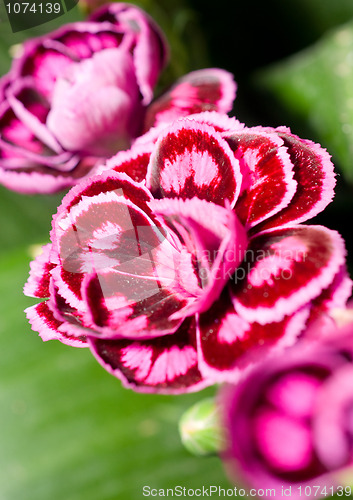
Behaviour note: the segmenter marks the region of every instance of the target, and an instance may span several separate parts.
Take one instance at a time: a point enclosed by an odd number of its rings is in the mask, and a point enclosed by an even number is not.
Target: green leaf
[[[287,19],[292,18],[292,24],[291,28],[295,28],[293,35],[298,38],[303,37],[303,30],[305,38],[315,39],[323,35],[326,31],[346,22],[348,20],[353,17],[353,4],[351,0],[286,0],[285,4],[282,0],[275,0],[278,13]],[[298,29],[298,23],[300,23],[300,29]]]
[[[56,212],[57,208],[61,201],[63,192],[55,195],[39,196],[41,195],[33,196],[23,195],[12,192],[0,186],[0,222],[1,234],[0,255],[21,246],[26,245],[29,249],[30,245],[43,244],[49,241],[49,233],[51,226],[52,214]]]
[[[309,132],[317,140],[328,149],[349,181],[353,183],[353,21],[329,34],[314,46],[275,66],[266,69],[256,77],[256,86],[262,90],[267,90],[275,101],[280,104],[282,110],[288,114],[288,124]],[[293,128],[294,133],[299,131]]]

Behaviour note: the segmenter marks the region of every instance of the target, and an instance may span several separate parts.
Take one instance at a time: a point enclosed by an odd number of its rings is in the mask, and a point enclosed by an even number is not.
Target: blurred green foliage
[[[297,122],[304,129],[327,147],[349,182],[353,183],[353,21],[327,35],[312,47],[264,71],[258,75],[258,85],[268,91],[272,99],[279,103],[293,123]]]

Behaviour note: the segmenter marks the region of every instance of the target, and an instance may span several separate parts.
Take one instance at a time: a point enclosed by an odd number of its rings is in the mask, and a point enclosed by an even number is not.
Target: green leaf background
[[[35,302],[22,294],[23,283],[27,280],[32,245],[47,243],[52,216],[62,196],[24,196],[0,189],[0,500],[134,500],[142,497],[142,486],[148,485],[154,488],[172,488],[179,485],[194,489],[210,485],[231,488],[218,457],[196,458],[183,449],[177,431],[178,420],[186,409],[200,399],[215,394],[214,387],[200,393],[174,397],[136,394],[122,388],[120,382],[104,371],[86,349],[73,349],[55,341],[44,343],[28,326],[23,310]],[[207,66],[219,66],[233,72],[240,86],[234,113],[247,124],[290,125],[294,132],[319,141],[332,153],[341,173],[336,200],[318,221],[341,231],[346,238],[350,259],[353,247],[349,218],[352,208],[351,183],[353,178],[353,25],[348,20],[353,17],[353,3],[349,0],[275,0],[247,2],[218,0],[216,4],[199,0],[180,0],[158,1],[147,0],[139,2],[162,26],[171,45],[171,63],[161,79],[159,91],[185,72]],[[12,35],[2,6],[0,10],[0,74],[4,74],[10,66],[10,46],[81,17],[77,9],[56,20],[33,30]]]
[[[353,22],[350,22],[330,32],[312,47],[266,70],[259,74],[259,82],[263,89],[268,91],[272,98],[280,103],[290,117],[291,121],[301,122],[301,128],[304,128],[321,142],[326,145],[348,182],[353,183]]]

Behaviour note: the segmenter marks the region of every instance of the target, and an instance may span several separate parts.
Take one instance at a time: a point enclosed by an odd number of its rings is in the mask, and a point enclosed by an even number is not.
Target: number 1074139
[[[37,3],[31,2],[18,2],[14,3],[7,3],[6,7],[8,14],[25,14],[25,13],[29,14],[33,13],[34,14],[58,14],[62,11],[62,7],[61,3],[57,2],[56,3],[46,2]]]

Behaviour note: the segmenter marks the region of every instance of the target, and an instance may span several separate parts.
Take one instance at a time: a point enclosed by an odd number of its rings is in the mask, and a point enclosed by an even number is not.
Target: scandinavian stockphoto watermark
[[[190,488],[180,485],[178,485],[172,488],[154,488],[146,484],[142,489],[142,493],[144,497],[235,497],[239,496],[264,497],[276,497],[276,489],[251,489],[247,490],[235,487],[229,488],[223,488],[220,486],[213,485],[207,486],[204,485],[197,488]]]
[[[41,25],[61,16],[72,9],[78,4],[78,0],[0,0],[2,3],[7,15],[7,19],[10,24],[12,32],[14,33]],[[3,16],[0,21],[5,22]]]
[[[224,498],[235,497],[251,497],[290,498],[291,496],[309,498],[318,498],[329,497],[335,494],[339,497],[350,497],[353,489],[349,486],[339,486],[309,485],[305,486],[297,485],[285,485],[275,488],[254,488],[248,489],[235,487],[229,488],[225,488],[216,485],[204,486],[204,485],[197,488],[190,488],[180,485],[170,488],[154,488],[146,484],[142,489],[142,495],[146,497],[199,497],[203,498],[212,497]]]

